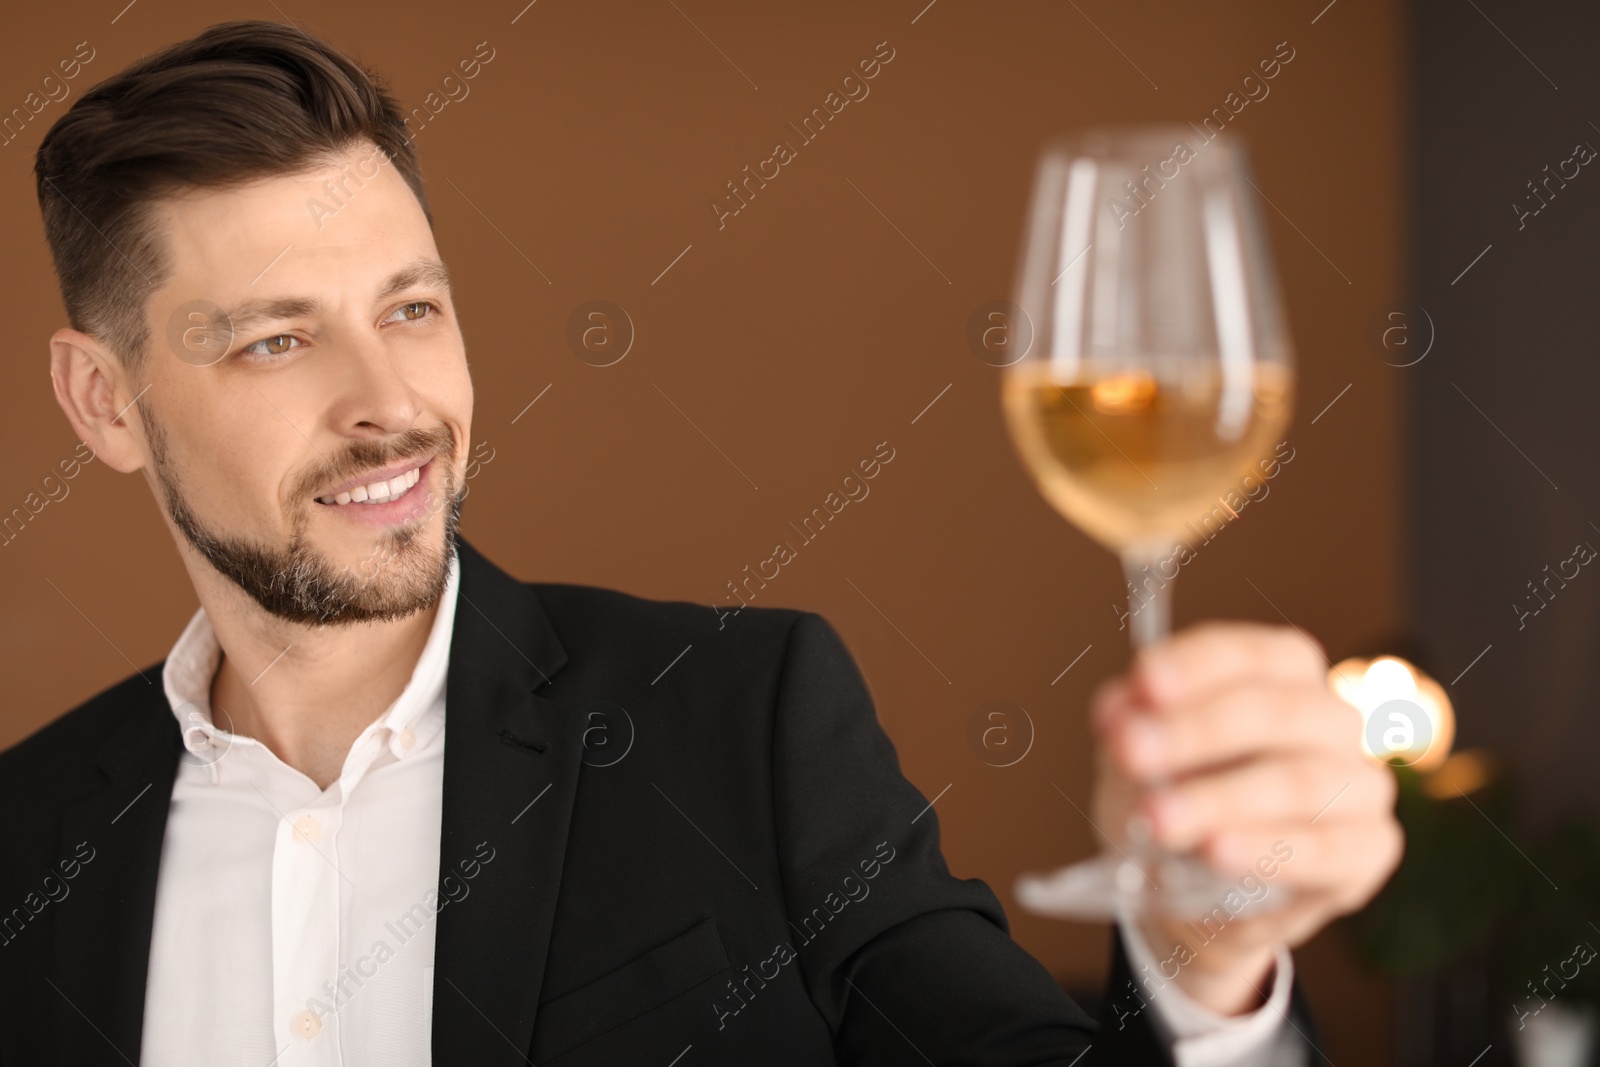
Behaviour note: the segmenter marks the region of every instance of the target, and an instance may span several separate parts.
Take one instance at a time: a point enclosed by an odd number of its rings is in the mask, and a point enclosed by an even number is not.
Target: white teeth
[[[398,497],[420,480],[420,466],[386,481],[379,481],[331,496],[317,498],[319,503],[337,505],[365,502],[370,503],[383,503]]]

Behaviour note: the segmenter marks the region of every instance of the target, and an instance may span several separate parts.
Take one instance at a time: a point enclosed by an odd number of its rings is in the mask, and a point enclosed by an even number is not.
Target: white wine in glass
[[[1003,373],[1003,407],[1015,445],[1046,499],[1067,519],[1120,557],[1129,588],[1129,624],[1136,649],[1157,643],[1169,633],[1169,587],[1178,567],[1231,513],[1225,497],[1241,488],[1289,425],[1293,356],[1243,146],[1234,138],[1184,126],[1093,130],[1046,146],[1038,168],[1019,276],[1017,308],[1029,346]],[[1151,844],[1147,826],[1132,818],[1123,839],[1096,858],[1017,885],[1020,903],[1052,915],[1096,919],[1156,911],[1181,917],[1205,914],[1236,887],[1193,856],[1171,854]]]

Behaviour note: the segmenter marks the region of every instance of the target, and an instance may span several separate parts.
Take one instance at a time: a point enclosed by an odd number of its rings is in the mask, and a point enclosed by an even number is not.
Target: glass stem
[[[1160,572],[1162,557],[1159,551],[1141,546],[1122,553],[1123,568],[1128,587],[1130,632],[1135,653],[1158,643],[1170,633],[1170,586],[1175,577],[1163,578]],[[1143,870],[1145,879],[1157,865],[1159,852],[1154,844],[1151,829],[1144,817],[1138,814],[1129,817],[1126,832],[1130,846],[1129,860]],[[1149,790],[1159,790],[1166,785],[1165,775],[1146,784]]]
[[[1163,578],[1160,573],[1161,556],[1158,551],[1140,548],[1123,552],[1122,560],[1128,591],[1132,643],[1136,651],[1154,645],[1170,633],[1170,586],[1175,577]]]

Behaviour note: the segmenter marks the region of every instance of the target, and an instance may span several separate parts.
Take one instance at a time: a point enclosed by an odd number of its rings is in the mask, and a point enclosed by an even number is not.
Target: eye
[[[437,314],[439,309],[433,303],[426,301],[419,301],[402,305],[391,314],[389,321],[418,321],[428,317],[430,312]]]
[[[263,339],[241,349],[241,354],[251,355],[271,358],[285,355],[295,347],[304,346],[298,339],[288,335],[275,335]]]

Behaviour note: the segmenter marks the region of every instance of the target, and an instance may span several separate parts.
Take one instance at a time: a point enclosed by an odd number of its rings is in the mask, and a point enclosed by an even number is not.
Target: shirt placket
[[[307,806],[285,810],[277,826],[272,867],[272,946],[274,971],[275,1029],[282,1067],[342,1067],[341,1022],[349,1005],[360,995],[361,978],[351,970],[345,957],[341,919],[345,894],[356,889],[348,873],[340,869],[337,840],[350,796],[381,747],[371,728],[356,741],[336,788],[327,791]]]

